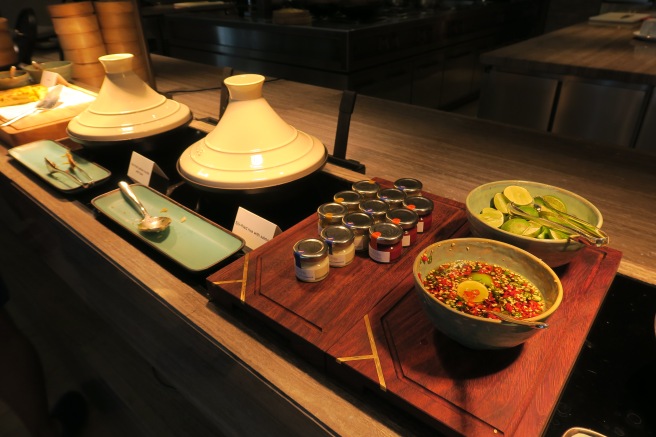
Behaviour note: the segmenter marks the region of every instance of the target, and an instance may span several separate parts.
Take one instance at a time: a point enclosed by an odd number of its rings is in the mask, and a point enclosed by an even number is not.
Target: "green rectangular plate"
[[[172,222],[168,229],[160,233],[142,233],[136,228],[141,219],[141,215],[124,196],[119,189],[98,196],[92,200],[93,206],[100,212],[152,247],[190,271],[200,271],[208,269],[242,249],[244,245],[244,240],[225,229],[152,189],[143,185],[135,184],[130,186],[149,213],[154,216],[166,216],[171,218]]]
[[[40,140],[9,149],[8,154],[55,188],[63,192],[70,193],[82,191],[98,185],[106,181],[111,175],[110,171],[73,153],[71,153],[77,165],[89,175],[93,179],[94,184],[86,188],[82,187],[72,179],[65,175],[58,173],[50,173],[46,167],[44,158],[47,158],[54,162],[60,169],[67,170],[69,166],[66,153],[71,151],[58,142],[51,140]],[[86,182],[86,176],[81,172],[74,173],[82,180]]]

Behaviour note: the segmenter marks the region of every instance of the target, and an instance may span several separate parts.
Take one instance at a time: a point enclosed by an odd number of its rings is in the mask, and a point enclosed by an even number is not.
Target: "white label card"
[[[246,248],[252,250],[264,244],[283,231],[275,224],[239,206],[233,227],[232,232],[244,239]]]
[[[143,185],[150,186],[151,179],[153,174],[156,174],[168,180],[166,176],[155,162],[138,153],[133,151],[131,157],[127,175],[132,180]]]
[[[50,87],[58,84],[58,78],[59,74],[55,72],[54,72],[46,70],[42,72],[40,84],[46,87]]]

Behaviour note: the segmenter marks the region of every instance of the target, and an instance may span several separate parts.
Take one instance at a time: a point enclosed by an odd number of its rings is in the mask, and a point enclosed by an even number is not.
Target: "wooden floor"
[[[39,257],[24,247],[21,238],[3,229],[0,234],[0,271],[10,289],[11,298],[7,308],[19,326],[31,340],[41,356],[48,387],[49,400],[51,405],[67,390],[78,390],[88,399],[90,407],[90,422],[83,436],[216,436],[222,434],[208,424],[195,408],[179,395],[175,388],[158,378],[156,371],[122,340],[101,320],[46,266],[39,261]],[[22,425],[5,404],[0,402],[0,437],[21,437],[28,436]],[[4,214],[5,210],[0,203],[0,213]]]

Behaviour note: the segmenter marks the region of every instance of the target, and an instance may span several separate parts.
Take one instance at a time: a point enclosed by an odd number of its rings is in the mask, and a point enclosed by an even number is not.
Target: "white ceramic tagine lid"
[[[191,112],[187,106],[166,97],[156,92],[137,75],[132,70],[133,55],[129,53],[104,55],[99,58],[107,74],[96,99],[87,109],[72,119],[68,124],[67,132],[73,140],[87,144],[100,143],[114,143],[119,141],[140,139],[169,131],[189,123],[192,117]]]
[[[271,187],[297,180],[322,168],[327,159],[327,151],[324,145],[315,137],[300,131],[286,123],[271,107],[261,94],[265,77],[255,74],[245,74],[228,77],[224,82],[230,92],[230,101],[216,128],[204,138],[193,144],[184,151],[178,162],[178,171],[184,179],[202,189],[217,190],[253,190]]]

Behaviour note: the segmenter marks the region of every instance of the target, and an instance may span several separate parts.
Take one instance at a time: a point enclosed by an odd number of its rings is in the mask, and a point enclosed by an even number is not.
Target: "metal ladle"
[[[129,186],[125,181],[122,181],[118,184],[121,191],[137,208],[144,218],[138,223],[137,227],[141,232],[154,233],[161,232],[167,229],[171,223],[171,219],[168,217],[163,217],[151,216]]]

